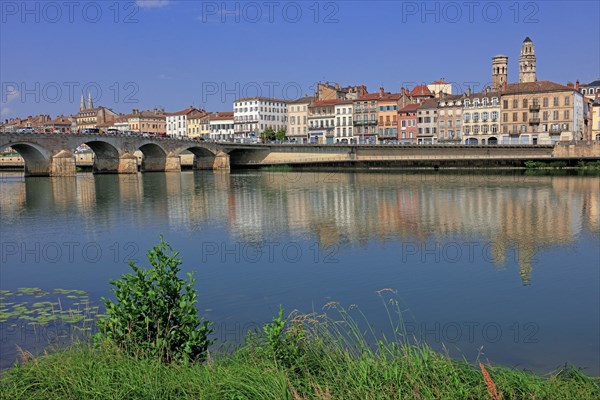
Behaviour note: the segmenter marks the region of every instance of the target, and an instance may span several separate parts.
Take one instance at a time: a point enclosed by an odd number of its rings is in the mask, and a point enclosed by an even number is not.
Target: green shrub
[[[111,282],[116,300],[102,299],[106,308],[106,315],[99,322],[100,331],[96,339],[111,343],[134,355],[153,357],[167,363],[174,361],[202,361],[211,342],[207,337],[212,331],[210,323],[198,317],[196,305],[197,301],[197,293],[193,286],[196,281],[189,272],[185,280],[179,278],[181,260],[169,244],[160,236],[160,244],[147,252],[147,257],[152,267],[148,269],[141,268],[132,262],[128,262],[134,273],[124,274],[117,280]]]
[[[277,316],[272,318],[271,322],[264,325],[262,328],[264,336],[261,337],[263,344],[257,346],[256,350],[263,355],[285,366],[289,367],[300,359],[302,352],[302,346],[301,342],[305,335],[301,324],[288,323],[290,318],[283,318],[284,311],[281,305]]]

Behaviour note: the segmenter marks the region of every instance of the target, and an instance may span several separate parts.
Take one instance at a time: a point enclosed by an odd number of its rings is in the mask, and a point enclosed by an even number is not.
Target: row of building
[[[442,80],[393,93],[380,88],[376,93],[369,93],[364,85],[342,87],[338,84],[319,83],[315,94],[292,101],[265,97],[242,98],[234,101],[232,112],[210,112],[192,107],[169,113],[161,109],[142,111],[135,109],[129,114],[118,114],[108,108],[94,106],[90,95],[86,104],[82,95],[79,113],[71,117],[62,116],[52,119],[46,115],[5,121],[2,128],[11,131],[27,125],[44,132],[80,132],[86,129],[98,129],[104,132],[129,132],[195,138],[213,141],[229,141],[246,142],[258,140],[267,128],[277,131],[285,131],[286,140],[298,143],[404,143],[427,144],[445,143],[478,144],[549,144],[561,140],[600,140],[600,79],[585,85],[537,80],[534,43],[527,37],[522,45],[519,63],[519,83],[508,83],[508,56],[499,55],[492,58],[492,83],[477,93],[468,89],[462,94],[452,94],[452,85]]]

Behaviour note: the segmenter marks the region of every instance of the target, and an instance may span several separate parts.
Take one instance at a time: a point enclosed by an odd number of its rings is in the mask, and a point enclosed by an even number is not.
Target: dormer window
[[[466,99],[464,102],[464,107],[466,108],[470,107],[470,100]]]
[[[499,102],[498,98],[497,97],[493,97],[492,100],[492,106],[498,106]]]
[[[484,107],[488,106],[488,98],[483,98],[482,102],[482,106],[484,106]]]
[[[473,107],[479,107],[479,99],[474,99],[473,102]]]

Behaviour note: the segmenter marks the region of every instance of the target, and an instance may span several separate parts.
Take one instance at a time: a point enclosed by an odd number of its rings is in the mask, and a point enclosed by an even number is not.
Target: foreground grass
[[[455,361],[424,346],[407,346],[369,351],[344,350],[318,339],[311,342],[301,356],[290,362],[278,361],[252,345],[246,345],[202,364],[187,365],[177,364],[168,365],[152,359],[130,356],[113,347],[94,348],[84,345],[35,358],[4,373],[0,380],[0,398],[6,399],[352,399],[491,399],[480,369],[465,362]],[[570,368],[546,377],[500,367],[486,366],[488,371],[503,399],[600,399],[599,381]]]

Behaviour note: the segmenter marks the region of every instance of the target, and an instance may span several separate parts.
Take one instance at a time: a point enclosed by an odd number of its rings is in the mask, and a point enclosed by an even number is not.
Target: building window
[[[518,108],[518,99],[515,99],[513,100],[513,104],[512,108]]]
[[[508,109],[508,100],[503,100],[503,107],[504,109]]]
[[[565,106],[569,106],[570,104],[570,97],[568,96],[564,98],[564,104]]]

